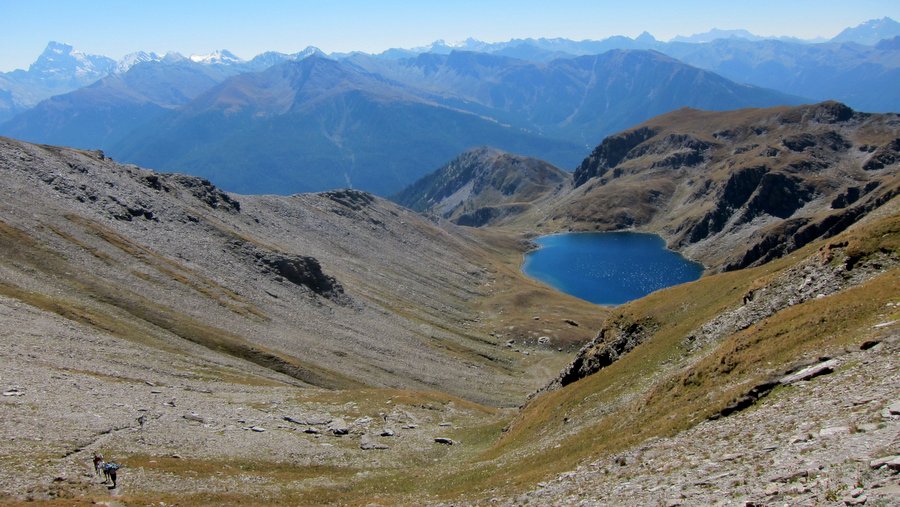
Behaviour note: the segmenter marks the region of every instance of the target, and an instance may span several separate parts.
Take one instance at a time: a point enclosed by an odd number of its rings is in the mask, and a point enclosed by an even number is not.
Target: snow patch
[[[222,50],[217,50],[211,53],[204,55],[192,55],[188,58],[192,61],[203,64],[231,64],[244,62],[244,61],[229,51],[224,49]]]
[[[123,58],[118,61],[114,70],[115,73],[123,73],[127,71],[136,64],[145,62],[158,61],[162,60],[161,56],[153,52],[148,53],[143,51],[138,51],[124,56]]]

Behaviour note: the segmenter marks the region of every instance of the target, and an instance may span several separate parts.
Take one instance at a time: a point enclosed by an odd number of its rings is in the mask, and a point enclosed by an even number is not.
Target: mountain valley
[[[225,49],[188,56],[137,52],[116,61],[52,42],[31,68],[0,74],[0,430],[0,504],[57,506],[368,505],[782,505],[900,505],[900,100],[894,85],[900,65],[900,24],[885,16],[847,29],[830,39],[806,40],[716,29],[663,42],[649,34],[600,40],[516,39],[505,42],[464,41],[374,53],[266,52],[246,61]],[[552,268],[546,285],[525,275],[528,264],[555,240],[615,240],[649,238],[657,250],[690,265],[692,275],[616,306],[596,305],[568,294]],[[552,258],[585,279],[639,286],[660,272],[675,273],[619,246],[618,258],[638,271],[633,280],[605,264],[604,253]],[[111,483],[96,469],[97,455],[120,466]]]
[[[893,498],[891,465],[869,467],[869,461],[888,460],[900,427],[892,374],[897,369],[898,257],[896,115],[866,115],[836,104],[728,112],[677,111],[608,138],[570,175],[544,162],[485,148],[466,153],[407,191],[406,200],[424,216],[362,191],[342,190],[285,197],[228,194],[198,177],[155,173],[92,152],[2,140],[0,159],[4,182],[0,295],[5,370],[2,495],[68,504],[104,496],[85,468],[92,451],[101,451],[124,464],[118,502],[193,504],[452,503],[570,503],[583,494],[632,502],[708,501],[724,490],[742,500],[824,501],[858,486],[872,500]],[[568,229],[623,228],[658,231],[682,252],[708,252],[708,276],[613,309],[591,305],[529,280],[518,269],[530,233]],[[801,218],[777,208],[747,206],[758,192],[752,184],[731,188],[758,156],[768,157],[764,174],[781,174],[816,196],[795,209],[831,226],[745,267],[730,267],[725,260],[746,257],[750,238]],[[659,196],[693,195],[689,208],[665,204],[634,221],[613,220],[646,208],[625,192],[628,177],[656,181],[661,170],[682,186],[700,169],[712,179],[703,193],[670,191]],[[744,442],[744,452],[724,461],[708,456],[724,442],[745,439],[740,422],[760,417],[811,437]],[[747,199],[730,203],[724,233],[708,246],[694,249],[672,222],[696,224],[736,191]],[[868,395],[849,412],[802,404],[803,389],[852,391],[863,374]],[[622,488],[622,476],[646,482],[648,458],[669,472],[658,488]],[[477,227],[458,226],[476,209],[508,209]],[[609,215],[590,210],[614,195],[633,201]],[[704,467],[688,470],[674,461],[672,448],[681,450]],[[828,359],[824,380],[802,373]],[[718,440],[681,441],[696,431],[717,435]],[[799,412],[778,411],[785,403],[804,408]],[[801,446],[809,455],[801,461],[792,453]],[[738,219],[752,209],[758,214],[746,223]],[[33,475],[35,462],[47,473]]]

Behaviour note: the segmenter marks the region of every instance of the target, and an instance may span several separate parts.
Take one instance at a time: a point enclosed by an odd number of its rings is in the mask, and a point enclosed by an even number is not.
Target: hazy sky
[[[133,51],[178,52],[186,55],[207,53],[222,47],[246,59],[266,50],[296,52],[311,44],[327,52],[359,50],[375,53],[391,47],[416,47],[441,39],[456,41],[471,37],[491,42],[526,37],[564,37],[574,39],[600,39],[613,35],[635,36],[646,30],[661,40],[706,31],[714,27],[725,29],[744,28],[761,35],[789,35],[803,38],[832,37],[845,27],[885,16],[900,20],[900,0],[612,0],[371,0],[254,0],[0,0],[0,72],[29,66],[51,40],[68,43],[85,52],[118,58]]]

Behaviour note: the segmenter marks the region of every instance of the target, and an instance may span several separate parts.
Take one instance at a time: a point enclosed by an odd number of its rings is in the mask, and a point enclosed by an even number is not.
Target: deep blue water
[[[526,254],[523,268],[524,273],[561,291],[597,304],[618,305],[639,298],[659,289],[698,279],[703,271],[702,265],[688,260],[677,253],[666,249],[665,242],[658,236],[650,234],[626,232],[608,233],[573,233],[544,236],[534,240],[541,248]]]

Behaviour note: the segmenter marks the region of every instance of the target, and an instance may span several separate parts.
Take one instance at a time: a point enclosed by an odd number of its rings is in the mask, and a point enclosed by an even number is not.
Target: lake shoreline
[[[535,246],[524,253],[521,269],[526,276],[560,291],[598,305],[613,306],[637,299],[657,290],[701,278],[706,268],[700,263],[686,258],[678,252],[668,248],[663,238],[657,234],[629,231],[604,232],[562,232],[529,238],[529,242]]]

